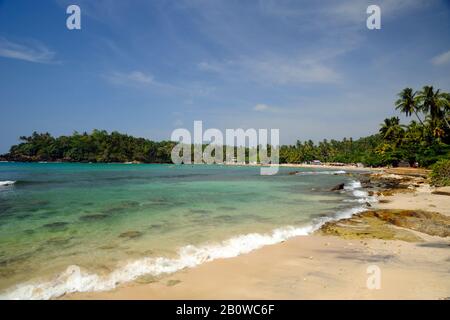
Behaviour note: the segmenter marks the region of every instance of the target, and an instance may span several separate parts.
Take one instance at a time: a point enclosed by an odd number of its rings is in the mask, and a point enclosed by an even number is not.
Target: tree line
[[[378,133],[355,140],[348,138],[340,140],[326,140],[316,143],[312,141],[298,141],[293,145],[284,145],[280,147],[280,163],[300,163],[318,160],[324,162],[361,163],[367,166],[396,166],[403,161],[412,165],[416,164],[423,167],[427,167],[442,159],[450,159],[450,94],[436,90],[431,86],[424,86],[421,90],[415,91],[411,88],[405,88],[398,95],[398,99],[395,103],[395,108],[407,117],[415,117],[407,124],[402,124],[399,117],[392,117],[384,120]],[[118,162],[171,163],[171,152],[176,143],[172,141],[157,142],[142,138],[138,138],[116,132],[109,133],[103,130],[94,130],[90,133],[75,133],[70,136],[53,137],[48,133],[34,133],[30,136],[20,137],[21,143],[11,147],[9,153],[2,155],[0,159],[11,161],[56,161],[79,162],[98,162],[103,163]],[[247,157],[250,151],[246,149]]]

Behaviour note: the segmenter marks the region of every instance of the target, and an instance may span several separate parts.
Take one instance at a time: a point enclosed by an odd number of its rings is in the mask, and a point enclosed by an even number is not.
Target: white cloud
[[[297,58],[292,58],[278,55],[269,57],[256,57],[250,58],[246,57],[235,61],[229,61],[222,63],[208,63],[208,70],[213,70],[219,74],[233,80],[238,79],[246,78],[251,81],[267,84],[284,85],[295,85],[305,83],[332,83],[337,81],[340,77],[338,73],[333,69],[325,64],[324,60]]]
[[[30,62],[39,63],[54,63],[55,52],[49,50],[46,46],[41,43],[37,41],[29,41],[25,44],[21,44],[14,42],[10,41],[5,38],[0,37],[0,56],[2,57],[21,60]]]
[[[119,85],[127,85],[136,86],[134,85],[142,86],[142,85],[146,86],[154,84],[158,84],[154,80],[153,76],[149,74],[145,74],[144,72],[140,71],[133,71],[128,73],[118,72],[114,72],[111,74],[106,76],[107,80],[114,84]]]
[[[220,65],[207,62],[203,61],[204,62],[201,62],[197,65],[200,70],[204,71],[219,72],[223,71]]]
[[[443,53],[436,56],[431,59],[432,64],[437,65],[442,65],[446,64],[450,62],[450,50],[448,51]]]
[[[263,104],[258,104],[254,106],[253,110],[256,111],[266,111],[270,109],[271,108],[267,105]]]
[[[112,84],[115,85],[157,90],[158,93],[165,94],[172,94],[184,96],[190,100],[195,97],[205,97],[210,95],[215,89],[214,87],[206,86],[199,83],[191,82],[185,85],[181,85],[157,80],[152,74],[137,70],[129,72],[113,72],[103,75],[103,78]]]
[[[277,107],[265,104],[263,104],[259,103],[261,104],[257,104],[251,109],[254,111],[262,113],[286,113],[287,111],[288,110]]]
[[[153,76],[144,74],[143,72],[137,71],[132,71],[128,76],[129,79],[138,83],[147,84],[153,83]]]
[[[335,82],[339,77],[335,71],[321,62],[312,60],[293,60],[274,58],[276,59],[252,60],[245,61],[244,64],[254,76],[255,80],[272,82],[272,83],[284,85],[306,83],[326,83]]]

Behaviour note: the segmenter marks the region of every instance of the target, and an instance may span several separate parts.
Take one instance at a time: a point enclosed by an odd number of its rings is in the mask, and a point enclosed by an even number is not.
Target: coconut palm
[[[438,124],[441,119],[444,119],[449,129],[450,127],[448,123],[445,118],[445,109],[448,104],[448,94],[444,93],[441,93],[439,89],[435,91],[433,86],[424,86],[422,90],[418,93],[417,98],[418,106],[424,113],[428,113],[431,119],[431,123]]]
[[[450,118],[450,93],[443,93],[445,100],[443,108],[443,117],[444,121],[446,124],[448,128],[450,128],[450,124],[449,123],[448,118]]]
[[[403,135],[404,131],[403,127],[400,124],[400,119],[397,117],[393,117],[389,118],[386,118],[382,124],[381,123],[381,127],[379,131],[382,136],[385,140],[395,141],[399,139]]]
[[[423,125],[423,123],[418,114],[419,109],[417,105],[416,92],[414,92],[412,88],[405,88],[398,94],[399,98],[395,103],[396,109],[401,111],[403,113],[408,117],[412,115],[414,113],[421,124]]]

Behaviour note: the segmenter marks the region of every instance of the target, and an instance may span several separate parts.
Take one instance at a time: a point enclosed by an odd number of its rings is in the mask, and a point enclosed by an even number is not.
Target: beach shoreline
[[[447,299],[450,295],[450,280],[448,276],[448,268],[450,240],[446,237],[427,234],[414,230],[407,230],[421,240],[409,242],[404,240],[368,238],[349,238],[316,232],[310,235],[294,237],[281,243],[270,245],[236,257],[211,261],[195,267],[158,277],[143,277],[133,282],[120,285],[112,291],[67,294],[63,299]],[[406,175],[403,169],[389,170],[377,170],[368,175],[383,179],[395,179],[406,182],[407,188],[393,192],[379,192],[380,203],[372,204],[370,210],[422,210],[436,212],[446,217],[450,217],[450,196],[434,194],[434,190],[423,177],[423,170],[406,169]],[[371,289],[367,286],[369,266],[375,266],[381,270],[381,289]],[[340,226],[345,219],[333,223]],[[389,226],[396,230],[401,228]]]

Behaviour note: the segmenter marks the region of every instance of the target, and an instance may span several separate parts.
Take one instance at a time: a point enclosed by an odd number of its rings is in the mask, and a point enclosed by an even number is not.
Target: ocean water
[[[109,290],[121,283],[135,280],[143,276],[159,276],[219,258],[233,257],[269,244],[280,242],[291,237],[310,233],[326,221],[350,215],[363,210],[362,203],[377,200],[368,197],[357,180],[341,171],[282,168],[276,176],[260,176],[258,167],[191,165],[162,165],[19,163],[0,163],[0,298],[13,299],[46,299],[77,291]],[[330,187],[343,182],[347,183],[343,192],[329,192]]]

